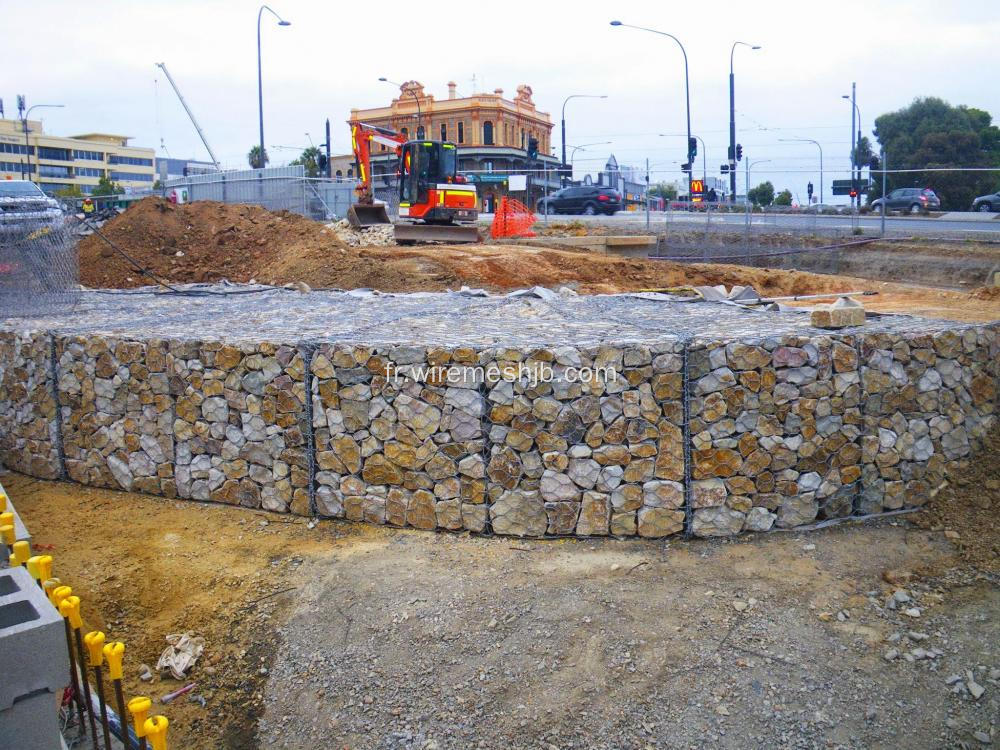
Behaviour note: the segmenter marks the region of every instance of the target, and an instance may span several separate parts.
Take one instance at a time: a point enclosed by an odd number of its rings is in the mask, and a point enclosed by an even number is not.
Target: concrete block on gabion
[[[271,342],[228,344],[218,342],[170,341],[166,352],[171,391],[175,396],[173,423],[176,492],[179,497],[214,501],[279,512],[291,511],[305,516],[310,513],[310,459],[307,447],[309,429],[305,388],[306,358],[295,346]]]
[[[861,416],[857,350],[851,337],[786,335],[745,341],[694,340],[688,353],[690,404],[692,533],[701,536],[731,535],[743,530],[766,531],[773,526],[794,527],[822,518],[850,516],[861,471]]]
[[[55,344],[57,392],[61,417],[62,440],[67,474],[70,479],[85,484],[173,497],[177,495],[174,480],[173,402],[167,369],[167,343],[157,339],[141,341],[93,336],[57,337]]]
[[[17,333],[0,331],[0,461],[6,468],[40,478],[53,479],[60,477],[62,473],[58,452],[58,435],[57,410],[50,364],[52,339],[48,334],[39,332]]]
[[[316,349],[310,365],[316,465],[315,501],[318,515],[428,529],[484,531],[487,523],[483,420],[485,405],[481,387],[480,355],[471,348],[371,347],[324,344]]]
[[[947,478],[950,468],[973,453],[997,419],[997,326],[960,328],[920,334],[872,333],[859,337],[863,363],[860,370],[865,408],[860,513],[870,513],[924,505]]]
[[[50,699],[53,721],[58,712],[55,698],[65,685],[69,667],[62,619],[24,567],[17,567],[0,571],[0,674],[4,675],[0,683],[0,724],[6,724],[5,713],[20,699],[45,690]]]
[[[523,535],[636,536],[661,537],[682,531],[684,522],[683,387],[683,346],[677,339],[668,339],[660,343],[614,346],[492,349],[483,353],[487,409],[485,419],[489,450],[486,472],[491,528],[496,533]]]

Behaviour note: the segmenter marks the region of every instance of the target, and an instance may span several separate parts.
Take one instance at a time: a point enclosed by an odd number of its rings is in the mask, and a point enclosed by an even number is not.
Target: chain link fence
[[[0,318],[47,315],[69,311],[79,301],[78,265],[74,227],[75,219],[55,222],[41,222],[31,221],[6,223],[0,227]]]

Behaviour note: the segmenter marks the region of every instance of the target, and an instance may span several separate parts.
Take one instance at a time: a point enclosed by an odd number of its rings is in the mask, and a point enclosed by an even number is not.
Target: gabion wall
[[[309,345],[275,342],[245,343],[0,333],[0,461],[31,476],[71,479],[82,484],[379,524],[526,536],[721,536],[922,505],[947,478],[950,467],[972,455],[997,418],[1000,326],[960,326],[932,333],[888,332],[732,339],[711,335],[686,338],[652,335],[656,342],[618,346],[522,348]],[[591,367],[615,376],[572,380],[566,373]],[[504,377],[517,370],[529,373],[548,368],[551,378]]]

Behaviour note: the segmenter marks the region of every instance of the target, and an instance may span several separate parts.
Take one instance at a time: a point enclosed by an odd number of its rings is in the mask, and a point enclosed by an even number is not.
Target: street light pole
[[[762,49],[760,45],[753,45],[740,41],[736,41],[732,46],[731,50],[729,84],[730,104],[730,139],[729,150],[730,182],[731,193],[733,202],[735,202],[736,192],[736,142],[735,109],[734,64],[734,53],[737,46],[746,46],[754,50]]]
[[[856,159],[857,146],[860,145],[861,131],[861,118],[860,111],[856,103],[856,83],[852,81],[852,95],[842,95],[842,98],[850,101],[852,106],[851,115],[851,144],[850,169],[852,190],[857,192],[858,174]],[[858,207],[860,204],[860,194],[856,198],[852,198],[852,206],[854,206],[856,200]],[[855,130],[855,114],[857,117],[857,130]]]
[[[573,150],[572,151],[570,159],[571,173],[572,174],[574,167],[575,158],[575,154],[577,150],[586,150],[588,147],[600,145],[609,145],[613,142],[600,142],[596,143],[583,144],[578,146],[569,147]]]
[[[30,179],[31,170],[30,165],[29,150],[30,152],[29,137],[28,118],[32,110],[36,108],[62,108],[66,105],[58,104],[38,104],[30,107],[22,114],[22,123],[25,139],[25,158],[24,163],[25,167],[22,170],[22,179]],[[36,153],[36,164],[39,164],[39,158]],[[24,101],[22,97],[19,101]]]
[[[693,167],[692,161],[693,161],[690,147],[691,137],[691,124],[690,95],[688,61],[685,48],[678,38],[671,34],[657,30],[625,24],[616,20],[610,22],[610,25],[631,28],[668,37],[675,41],[681,49],[684,61],[685,83],[686,114],[687,136],[687,166],[688,189],[689,193]]]
[[[290,22],[284,20],[272,9],[266,5],[262,5],[258,11],[257,34],[258,70],[258,94],[259,116],[259,158],[260,168],[264,168],[266,164],[264,138],[263,102],[262,97],[262,73],[261,50],[261,20],[263,11],[267,10],[278,19],[278,26],[291,26]]]
[[[564,168],[566,165],[566,120],[565,115],[566,105],[570,99],[577,98],[597,98],[606,99],[607,95],[574,94],[567,97],[562,104],[561,125],[561,129],[562,157],[561,162]],[[564,184],[566,179],[564,174],[561,183]]]
[[[417,131],[422,127],[422,115],[419,98],[413,89],[404,89],[403,85],[390,80],[384,77],[377,79],[381,82],[387,82],[400,88],[401,93],[409,93],[414,99],[417,109]],[[415,133],[413,137],[417,138],[417,133]]]
[[[819,181],[819,203],[823,204],[824,182],[823,151],[819,142],[812,139],[802,138],[790,138],[788,139],[779,139],[779,141],[788,142],[807,142],[816,145],[819,150],[819,170],[820,174]]]

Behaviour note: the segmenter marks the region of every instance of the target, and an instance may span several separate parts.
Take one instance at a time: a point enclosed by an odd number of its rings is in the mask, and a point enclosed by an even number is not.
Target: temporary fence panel
[[[4,224],[0,231],[0,317],[33,316],[55,313],[72,307],[78,300],[80,292],[78,284],[78,266],[74,228],[68,223],[76,220],[68,219],[53,223],[28,222]]]

